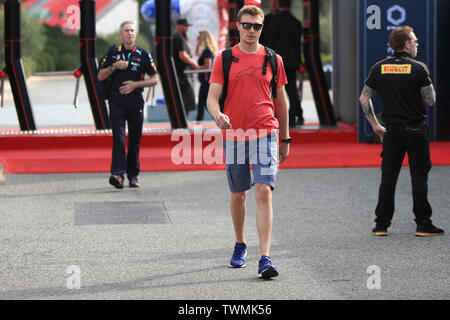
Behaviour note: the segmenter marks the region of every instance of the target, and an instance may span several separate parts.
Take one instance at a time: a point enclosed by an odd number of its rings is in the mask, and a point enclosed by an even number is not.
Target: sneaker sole
[[[122,189],[124,188],[123,184],[122,184],[118,181],[114,179],[110,179],[109,182],[111,185],[118,189]]]
[[[372,235],[379,236],[388,236],[388,232],[372,232]]]
[[[437,236],[444,235],[444,233],[431,233],[421,232],[417,232],[416,231],[415,236],[420,237],[433,236]]]
[[[270,279],[270,278],[278,276],[278,271],[277,271],[273,268],[268,268],[264,270],[263,270],[259,276],[264,279]]]

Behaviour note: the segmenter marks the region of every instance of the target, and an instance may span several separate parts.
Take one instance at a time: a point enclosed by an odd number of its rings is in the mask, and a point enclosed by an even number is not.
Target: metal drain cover
[[[165,208],[162,202],[78,202],[76,206],[75,224],[78,225],[115,224],[162,224],[171,222],[168,216]]]

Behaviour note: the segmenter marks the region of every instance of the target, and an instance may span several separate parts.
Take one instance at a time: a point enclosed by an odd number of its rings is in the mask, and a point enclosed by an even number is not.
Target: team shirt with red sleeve
[[[233,130],[241,129],[244,131],[256,131],[258,136],[262,136],[265,131],[267,135],[279,128],[279,123],[275,116],[274,104],[271,98],[271,90],[272,70],[269,62],[268,65],[266,75],[263,75],[263,68],[266,52],[264,47],[254,54],[249,54],[241,51],[237,44],[232,49],[232,55],[240,60],[236,62],[232,62],[229,75],[228,90],[223,112],[229,117]],[[224,80],[222,60],[221,54],[216,57],[209,83],[224,84]],[[287,78],[285,73],[282,58],[277,54],[278,71],[277,78],[277,88],[284,86],[287,82]]]

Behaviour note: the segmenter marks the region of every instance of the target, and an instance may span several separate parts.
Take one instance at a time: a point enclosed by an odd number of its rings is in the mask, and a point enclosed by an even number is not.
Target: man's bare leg
[[[243,192],[237,193],[231,193],[231,198],[230,205],[232,217],[235,233],[237,243],[246,243],[244,231],[245,231],[246,206],[247,191]]]
[[[256,201],[257,203],[257,227],[260,245],[260,255],[270,256],[271,239],[273,219],[272,195],[272,191],[269,185],[258,183],[256,183],[254,187]]]

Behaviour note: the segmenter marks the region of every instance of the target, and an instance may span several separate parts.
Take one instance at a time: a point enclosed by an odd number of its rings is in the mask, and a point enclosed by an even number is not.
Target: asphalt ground
[[[410,181],[408,168],[402,169],[397,188],[395,216],[387,237],[375,237],[371,235],[380,176],[380,168],[343,168],[339,169],[301,169],[280,171],[274,193],[274,221],[271,256],[280,273],[278,277],[268,281],[257,277],[258,243],[256,224],[256,209],[253,192],[249,193],[246,232],[249,249],[246,268],[234,269],[228,267],[234,244],[234,236],[229,207],[229,193],[224,171],[166,172],[145,172],[140,175],[141,188],[117,190],[108,184],[108,174],[5,175],[4,182],[0,184],[0,299],[69,299],[230,300],[357,300],[450,299],[450,241],[448,235],[424,238],[414,237],[415,225],[413,218]],[[77,204],[83,203],[144,202],[161,202],[166,210],[169,223],[76,225]],[[450,230],[449,210],[450,167],[433,167],[429,177],[429,199],[434,211],[433,222],[446,231]]]
[[[140,299],[177,301],[198,300],[244,302],[250,300],[276,301],[321,300],[382,300],[450,299],[449,236],[416,238],[408,168],[402,169],[397,189],[396,212],[389,236],[377,238],[371,235],[380,177],[380,168],[344,168],[280,170],[274,195],[274,221],[271,257],[281,274],[268,282],[257,277],[258,241],[256,226],[256,208],[253,193],[249,193],[246,232],[249,249],[246,269],[232,269],[228,267],[234,244],[234,235],[229,208],[229,193],[224,171],[168,172],[143,172],[140,176],[141,188],[117,190],[108,184],[108,174],[0,175],[0,300],[35,300]],[[76,110],[71,104],[76,80],[70,76],[32,77],[28,82],[37,127],[93,126],[84,83],[80,84],[80,104]],[[157,202],[167,210],[165,216],[152,222],[170,221],[165,223],[77,225],[77,210],[82,204],[91,203],[108,208],[115,203],[132,204],[138,202]],[[450,205],[450,167],[433,167],[429,178],[430,202],[434,210],[433,219],[436,225],[450,232],[448,209]],[[0,128],[18,128],[18,123],[13,101],[6,81],[5,107],[0,110]],[[306,122],[316,122],[317,118],[309,86],[306,81],[303,105]],[[157,88],[156,97],[161,95],[161,89]]]

